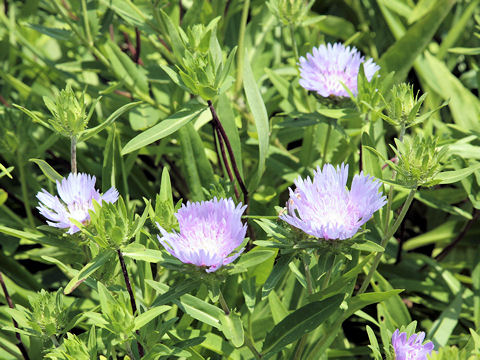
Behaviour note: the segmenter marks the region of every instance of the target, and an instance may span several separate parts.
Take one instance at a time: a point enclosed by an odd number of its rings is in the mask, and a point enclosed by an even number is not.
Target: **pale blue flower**
[[[407,334],[404,332],[400,333],[399,329],[396,329],[392,336],[392,344],[394,348],[395,354],[395,360],[427,360],[427,355],[431,354],[434,347],[433,342],[429,341],[422,345],[425,337],[425,333],[421,332],[418,334],[413,334],[407,340]]]
[[[379,190],[380,182],[362,172],[354,176],[350,192],[346,187],[348,175],[348,165],[343,164],[335,169],[331,164],[326,164],[321,171],[319,166],[314,173],[313,181],[308,177],[304,180],[300,177],[293,182],[296,186],[295,190],[289,189],[290,197],[287,205],[288,213],[282,214],[280,218],[310,235],[327,240],[332,239],[347,239],[353,237],[362,225],[366,223],[376,211],[380,209],[386,203],[386,199]]]
[[[333,96],[338,97],[349,97],[349,95],[342,85],[342,82],[355,96],[357,93],[357,80],[360,64],[363,63],[366,78],[370,81],[374,74],[381,68],[370,59],[366,60],[355,47],[345,47],[342,43],[329,44],[325,45],[323,44],[316,48],[311,49],[313,54],[307,53],[306,57],[299,58],[300,74],[299,84],[307,90],[317,92],[320,96],[325,97]]]
[[[112,187],[105,194],[101,195],[99,191],[95,189],[96,177],[82,173],[71,173],[68,177],[56,182],[57,186],[57,191],[60,198],[52,195],[44,189],[37,193],[37,197],[40,202],[37,208],[42,215],[48,219],[47,224],[54,227],[61,228],[68,228],[67,234],[74,234],[80,230],[70,219],[73,219],[83,224],[88,224],[90,219],[89,210],[93,210],[93,199],[100,204],[104,201],[109,203],[113,203],[117,200],[119,195],[117,190]]]
[[[163,237],[158,236],[159,241],[169,253],[184,263],[191,264],[201,267],[205,267],[205,272],[213,272],[222,266],[231,263],[243,252],[244,247],[232,255],[233,251],[241,245],[245,237],[247,225],[241,223],[241,217],[246,208],[241,203],[236,206],[231,198],[227,199],[217,199],[193,203],[189,202],[180,208],[175,215],[179,224],[180,232],[169,233],[156,223]]]

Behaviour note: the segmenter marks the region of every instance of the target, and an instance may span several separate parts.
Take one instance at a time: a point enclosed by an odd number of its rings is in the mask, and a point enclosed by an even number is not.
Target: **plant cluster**
[[[478,27],[478,1],[372,1],[332,3],[300,0],[241,1],[49,0],[4,2],[0,9],[0,39],[8,51],[0,55],[0,150],[0,284],[2,288],[0,359],[307,359],[366,358],[396,360],[471,360],[480,357],[480,253],[476,240],[480,203],[478,64],[468,32]]]

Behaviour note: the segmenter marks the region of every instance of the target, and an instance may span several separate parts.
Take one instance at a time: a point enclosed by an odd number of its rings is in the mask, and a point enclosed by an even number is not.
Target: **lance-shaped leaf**
[[[319,326],[333,314],[335,309],[339,307],[345,295],[340,295],[336,295],[322,301],[318,301],[307,304],[292,313],[286,317],[279,323],[267,334],[263,347],[262,354],[273,354],[281,350],[287,345],[299,339],[304,335],[314,330]]]
[[[125,155],[150,144],[167,136],[173,133],[191,121],[197,118],[200,114],[208,108],[206,106],[195,102],[190,102],[183,108],[166,119],[163,120],[158,124],[136,136],[127,143],[122,150],[122,155]]]
[[[65,294],[69,294],[75,290],[86,278],[92,274],[102,266],[109,261],[113,259],[115,252],[106,250],[99,253],[93,260],[83,267],[81,271],[74,277],[70,281],[65,288],[64,291]]]

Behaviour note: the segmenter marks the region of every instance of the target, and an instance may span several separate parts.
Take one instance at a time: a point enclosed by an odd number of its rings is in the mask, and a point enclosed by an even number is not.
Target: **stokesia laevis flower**
[[[418,334],[413,334],[407,340],[407,334],[404,332],[400,333],[398,328],[396,329],[392,336],[392,344],[394,348],[395,354],[395,360],[427,360],[427,355],[431,354],[434,347],[434,343],[430,341],[422,345],[422,343],[425,337],[425,333],[421,332]]]
[[[370,81],[374,74],[381,68],[370,59],[366,60],[355,47],[345,47],[342,43],[329,44],[325,45],[323,44],[316,48],[312,48],[312,54],[307,53],[306,58],[301,56],[299,60],[300,72],[300,78],[299,82],[301,86],[308,90],[316,92],[323,97],[335,96],[336,97],[349,97],[349,95],[342,85],[342,82],[355,96],[357,93],[357,80],[360,64],[363,63],[366,78]]]
[[[119,195],[117,190],[113,187],[108,190],[105,194],[101,195],[99,191],[95,189],[96,177],[82,173],[70,173],[68,177],[56,182],[57,186],[57,191],[60,198],[52,195],[44,189],[37,193],[37,197],[40,203],[37,208],[42,215],[48,219],[47,224],[54,227],[61,228],[68,228],[67,234],[74,234],[80,230],[70,219],[74,219],[83,224],[87,224],[90,219],[89,210],[93,210],[93,199],[100,204],[104,201],[109,203],[113,203],[117,200]]]
[[[362,172],[354,176],[350,192],[346,187],[348,175],[348,165],[343,164],[335,169],[331,164],[326,164],[321,171],[319,166],[314,173],[313,181],[308,177],[304,181],[300,176],[295,182],[296,190],[289,189],[290,197],[287,205],[288,213],[281,215],[280,218],[310,235],[327,240],[332,239],[347,239],[353,237],[361,226],[371,218],[374,212],[378,210],[386,203],[386,199],[379,190],[380,182]]]
[[[205,267],[206,272],[214,272],[223,265],[227,265],[233,261],[243,252],[243,248],[231,256],[232,251],[242,244],[248,226],[241,223],[241,217],[246,207],[240,204],[236,206],[231,198],[227,199],[219,199],[215,198],[212,200],[192,203],[188,202],[180,208],[175,215],[179,223],[180,232],[169,233],[157,223],[158,228],[163,236],[158,236],[159,241],[169,253],[184,263],[191,264],[201,267]]]

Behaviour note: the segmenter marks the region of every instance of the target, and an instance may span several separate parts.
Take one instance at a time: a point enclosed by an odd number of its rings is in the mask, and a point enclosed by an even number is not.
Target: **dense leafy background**
[[[61,354],[69,343],[72,359],[137,356],[133,338],[136,328],[150,358],[168,357],[253,359],[246,338],[268,357],[309,359],[372,356],[368,346],[375,335],[388,348],[389,332],[414,320],[438,348],[447,345],[466,346],[470,355],[479,347],[480,312],[479,189],[480,119],[478,47],[478,1],[431,0],[317,1],[298,23],[288,26],[262,1],[47,0],[4,1],[0,9],[0,172],[0,270],[17,309],[12,311],[5,305],[0,308],[0,359],[20,358],[10,317],[16,317],[31,358],[69,358]],[[395,155],[390,147],[400,130],[369,109],[380,103],[343,103],[332,109],[299,87],[295,45],[300,56],[322,43],[338,41],[353,45],[381,66],[380,84],[392,71],[395,84],[406,80],[421,94],[428,93],[420,114],[443,107],[406,132],[411,136],[436,135],[440,146],[449,145],[441,184],[419,190],[400,228],[390,240],[368,292],[355,297],[376,248],[371,244],[351,254],[353,260],[337,260],[329,290],[320,289],[334,258],[327,248],[308,252],[280,250],[276,246],[290,229],[273,219],[249,219],[251,249],[220,285],[227,302],[235,312],[226,317],[201,280],[176,270],[156,240],[157,229],[150,220],[122,247],[143,318],[132,319],[119,263],[110,251],[95,253],[77,237],[68,237],[45,226],[36,208],[36,194],[42,187],[53,192],[56,185],[48,178],[49,165],[64,177],[70,172],[70,140],[54,130],[43,97],[52,98],[69,84],[93,112],[87,131],[80,136],[77,149],[78,171],[94,174],[103,192],[115,185],[130,209],[142,216],[147,199],[152,201],[149,217],[172,227],[171,211],[178,200],[200,200],[223,194],[233,195],[233,189],[217,152],[206,99],[212,101],[231,143],[239,171],[249,191],[249,215],[278,215],[275,206],[284,207],[293,180],[325,162],[350,164],[350,176],[362,169],[378,178],[389,181],[393,171],[369,147],[388,160]],[[225,69],[219,88],[204,86],[208,77],[191,64],[214,64]],[[379,244],[384,232],[385,208],[369,224],[366,239]],[[398,213],[409,191],[395,186],[391,213]],[[308,297],[304,264],[310,260],[316,293]],[[179,22],[191,41],[185,47],[177,28]],[[94,257],[95,270],[78,273]],[[204,29],[194,24],[211,25],[214,30],[202,38]],[[53,320],[54,328],[37,326]],[[87,280],[70,292],[81,277]],[[41,288],[50,292],[34,296]]]

